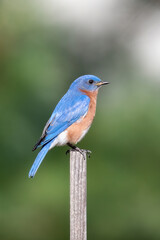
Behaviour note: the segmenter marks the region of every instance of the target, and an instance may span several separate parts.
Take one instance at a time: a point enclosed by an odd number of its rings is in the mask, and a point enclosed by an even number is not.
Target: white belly
[[[64,131],[58,135],[51,145],[50,148],[50,149],[54,147],[55,146],[61,146],[67,144],[68,140],[67,135],[67,131],[66,130]]]

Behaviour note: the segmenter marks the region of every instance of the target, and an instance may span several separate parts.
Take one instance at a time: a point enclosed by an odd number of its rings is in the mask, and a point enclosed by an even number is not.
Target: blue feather
[[[38,154],[29,172],[29,178],[33,178],[37,171],[39,167],[47,153],[53,141],[50,142],[44,146]]]

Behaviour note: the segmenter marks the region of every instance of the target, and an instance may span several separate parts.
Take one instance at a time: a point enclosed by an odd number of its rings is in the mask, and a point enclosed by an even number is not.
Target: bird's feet
[[[70,150],[69,148],[66,152],[66,154],[70,153],[70,151],[76,151],[82,154],[82,155],[85,160],[85,152],[87,155],[89,159],[91,155],[91,151],[90,150],[82,149],[79,148],[73,145],[69,144],[67,145],[72,148]]]

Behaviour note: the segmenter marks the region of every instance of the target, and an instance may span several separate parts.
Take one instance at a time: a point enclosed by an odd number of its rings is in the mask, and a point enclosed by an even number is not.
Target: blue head
[[[84,75],[78,78],[71,84],[70,89],[73,90],[80,90],[91,91],[91,92],[95,91],[102,86],[108,84],[108,82],[104,82],[100,79],[97,77],[93,75]]]

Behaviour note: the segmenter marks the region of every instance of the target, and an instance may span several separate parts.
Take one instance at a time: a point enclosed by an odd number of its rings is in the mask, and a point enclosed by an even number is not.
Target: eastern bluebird
[[[72,144],[78,143],[85,135],[88,131],[94,118],[96,110],[96,103],[98,91],[101,86],[108,84],[108,82],[103,82],[97,77],[93,75],[85,75],[76,79],[71,85],[69,89],[59,102],[53,112],[50,118],[46,124],[42,133],[42,135],[36,145],[34,146],[33,151],[37,149],[37,147],[42,147],[36,158],[33,164],[29,173],[29,177],[34,177],[42,161],[46,155],[49,150],[55,146],[61,146],[66,144],[72,148],[77,150],[81,150]]]

